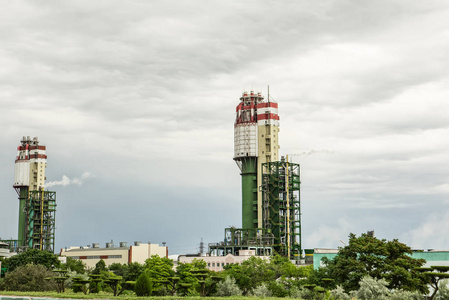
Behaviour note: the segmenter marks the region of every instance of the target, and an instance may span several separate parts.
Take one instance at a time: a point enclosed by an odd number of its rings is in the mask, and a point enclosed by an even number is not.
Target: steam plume
[[[63,175],[61,180],[59,181],[53,181],[45,184],[45,188],[47,188],[60,185],[61,186],[65,186],[73,184],[79,185],[79,186],[83,184],[84,181],[88,178],[92,176],[93,175],[89,172],[84,172],[80,177],[76,177],[72,179],[65,175]]]

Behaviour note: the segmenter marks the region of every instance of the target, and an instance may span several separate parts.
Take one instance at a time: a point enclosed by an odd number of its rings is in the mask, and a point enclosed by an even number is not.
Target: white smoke
[[[326,150],[313,150],[312,148],[312,150],[305,152],[289,154],[287,155],[292,156],[307,156],[320,153],[332,154],[333,152],[334,151]]]
[[[77,185],[82,185],[85,180],[90,177],[92,177],[92,174],[89,172],[84,172],[80,177],[76,177],[72,179],[65,175],[63,175],[61,180],[59,181],[53,181],[45,184],[45,188],[49,188],[55,186],[64,186],[76,184]]]

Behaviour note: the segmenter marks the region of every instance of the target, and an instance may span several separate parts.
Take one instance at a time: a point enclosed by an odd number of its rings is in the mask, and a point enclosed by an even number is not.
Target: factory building
[[[417,259],[423,259],[427,262],[422,266],[426,268],[433,266],[449,266],[449,250],[441,250],[430,249],[426,250],[413,250],[411,257]],[[310,254],[313,258],[313,266],[315,270],[323,266],[322,259],[326,258],[330,260],[334,259],[338,255],[339,249],[320,248],[311,249],[311,254]]]
[[[10,253],[9,246],[7,243],[1,242],[0,243],[0,258],[8,258],[10,257]],[[1,265],[1,261],[0,263]]]
[[[3,240],[13,252],[20,252],[25,250],[31,248],[54,252],[55,230],[56,192],[44,191],[45,179],[46,181],[45,171],[47,164],[46,146],[42,145],[36,136],[32,139],[29,137],[23,137],[17,149],[17,155],[15,161],[15,173],[13,186],[19,197],[18,240]]]
[[[178,263],[192,263],[195,259],[199,260],[203,260],[207,264],[206,266],[209,270],[214,271],[223,271],[225,266],[231,264],[240,264],[251,257],[256,255],[256,252],[253,250],[239,250],[238,255],[234,255],[229,253],[225,256],[212,256],[190,255],[180,255],[178,258]],[[258,256],[264,259],[269,259],[270,256]]]
[[[279,123],[278,104],[270,98],[269,91],[266,101],[261,93],[256,93],[252,91],[243,93],[236,108],[236,117],[234,125],[234,160],[237,164],[241,172],[242,186],[242,228],[226,228],[223,242],[209,244],[209,255],[225,256],[231,254],[236,255],[237,251],[248,250],[254,250],[256,255],[270,255],[274,253],[278,253],[287,257],[299,264],[302,256],[301,241],[300,198],[300,166],[283,157],[279,161]]]
[[[143,264],[145,260],[154,255],[168,258],[168,247],[164,246],[160,246],[157,244],[134,242],[134,246],[127,246],[127,243],[121,242],[117,248],[111,243],[106,243],[105,247],[101,249],[99,243],[93,243],[91,247],[73,247],[61,249],[60,254],[61,257],[69,257],[80,260],[85,264],[87,268],[95,268],[95,265],[101,260],[105,261],[106,266],[116,263],[125,264],[133,262],[137,262]]]

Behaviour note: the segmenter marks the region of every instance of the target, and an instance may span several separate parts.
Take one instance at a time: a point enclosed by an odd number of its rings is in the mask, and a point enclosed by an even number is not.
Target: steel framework
[[[254,250],[256,255],[268,256],[273,254],[274,236],[265,229],[261,228],[238,228],[232,227],[225,229],[224,241],[219,243],[209,243],[209,255],[224,256],[228,254],[239,255],[239,250]]]
[[[40,190],[38,191],[30,191],[25,210],[26,212],[26,232],[25,236],[26,240],[26,246],[29,248],[33,248],[47,251],[53,253],[54,251],[55,235],[55,223],[56,201],[56,192]]]
[[[300,165],[288,162],[288,157],[286,161],[283,157],[280,161],[274,162],[270,162],[262,164],[262,188],[263,209],[263,227],[273,234],[274,238],[274,243],[273,247],[278,253],[291,259],[299,262],[302,253],[301,242],[300,180]]]

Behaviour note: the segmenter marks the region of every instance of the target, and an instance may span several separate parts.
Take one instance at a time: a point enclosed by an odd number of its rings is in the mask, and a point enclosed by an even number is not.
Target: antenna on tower
[[[268,88],[268,94],[267,99],[269,103],[270,101],[270,96],[269,85],[267,86]]]

